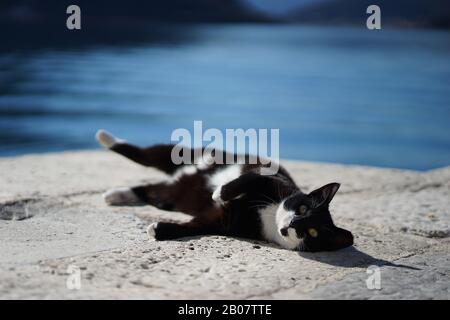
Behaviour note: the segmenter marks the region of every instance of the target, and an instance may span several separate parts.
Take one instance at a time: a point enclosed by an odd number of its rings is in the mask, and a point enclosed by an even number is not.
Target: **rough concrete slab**
[[[342,187],[334,201],[332,209],[337,224],[350,229],[355,235],[355,247],[331,253],[301,253],[284,250],[267,243],[213,236],[191,238],[165,242],[148,241],[144,230],[149,221],[189,219],[185,215],[161,211],[151,207],[107,207],[99,195],[108,188],[161,179],[165,176],[152,169],[143,168],[113,154],[105,152],[84,151],[0,159],[0,299],[93,298],[145,299],[172,298],[282,299],[353,298],[449,298],[449,213],[450,167],[423,172],[330,164],[286,161],[285,165],[302,187],[309,190],[331,181],[342,182]],[[365,284],[366,270],[369,265],[381,266],[382,290],[368,290]],[[81,290],[69,290],[66,285],[69,266],[77,266],[81,272]],[[424,290],[412,289],[420,285]]]
[[[333,298],[338,297],[344,299],[443,299],[448,300],[450,297],[450,290],[449,286],[450,278],[450,253],[447,246],[436,250],[430,247],[429,252],[421,254],[417,254],[397,260],[396,263],[414,267],[414,269],[408,268],[400,268],[393,266],[381,266],[379,270],[380,279],[379,288],[369,285],[371,289],[368,289],[366,282],[368,275],[361,273],[353,273],[336,282],[325,285],[310,293],[309,298],[322,299]]]

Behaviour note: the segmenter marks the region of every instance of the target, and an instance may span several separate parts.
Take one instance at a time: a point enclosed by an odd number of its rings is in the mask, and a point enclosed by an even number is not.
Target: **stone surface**
[[[143,182],[162,179],[164,175],[152,169],[141,167],[112,153],[91,151],[0,158],[0,299],[126,298],[141,299],[215,299],[341,299],[450,299],[450,212],[450,167],[424,172],[292,161],[283,162],[300,186],[307,191],[332,181],[340,182],[342,186],[331,207],[336,224],[351,230],[355,236],[355,246],[337,252],[301,253],[281,249],[268,243],[214,236],[197,237],[165,242],[149,241],[144,230],[149,222],[165,220],[179,221],[190,219],[183,214],[166,212],[150,207],[107,207],[100,194],[111,187],[135,185]],[[368,290],[366,283],[368,266],[380,266],[381,290]],[[72,267],[80,269],[82,287],[78,290],[69,290],[66,284]]]

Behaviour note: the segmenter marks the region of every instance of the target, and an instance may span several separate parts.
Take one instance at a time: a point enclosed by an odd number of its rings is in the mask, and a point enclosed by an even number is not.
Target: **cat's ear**
[[[328,249],[333,250],[338,250],[353,245],[353,236],[351,232],[347,230],[341,228],[335,227],[334,233],[331,239],[331,244],[330,242],[331,247]]]
[[[337,183],[330,183],[309,193],[309,194],[313,199],[317,207],[327,204],[329,204],[338,190],[341,184]]]

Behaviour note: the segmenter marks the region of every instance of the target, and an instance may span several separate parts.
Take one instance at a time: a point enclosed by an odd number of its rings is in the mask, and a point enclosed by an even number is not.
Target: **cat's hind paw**
[[[106,148],[110,149],[111,148],[115,145],[118,144],[123,143],[126,141],[115,137],[110,133],[104,130],[98,130],[96,134],[96,138],[99,143]]]
[[[156,235],[156,231],[158,224],[157,222],[150,224],[147,228],[147,234],[150,240],[154,240]]]
[[[141,202],[134,192],[129,188],[125,187],[121,188],[117,188],[109,190],[102,195],[105,201],[108,205],[116,206],[121,205],[136,205],[141,203]]]

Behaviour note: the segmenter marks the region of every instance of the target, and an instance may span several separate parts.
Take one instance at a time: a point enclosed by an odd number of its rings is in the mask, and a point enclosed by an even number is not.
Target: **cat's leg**
[[[153,223],[146,229],[150,239],[163,240],[167,240],[180,238],[185,237],[203,235],[217,235],[222,234],[221,225],[217,223],[206,222],[195,218],[190,221],[185,223],[181,223],[159,222]]]
[[[264,197],[267,198],[265,201],[275,202],[280,201],[283,197],[287,196],[290,191],[285,181],[276,176],[269,176],[261,175],[255,172],[248,172],[226,184],[218,187],[212,194],[212,199],[218,203],[223,204],[228,201],[238,198],[245,194],[253,194],[256,198],[261,197],[264,202]]]
[[[115,206],[119,206],[136,205],[145,204],[132,190],[132,188],[126,187],[121,187],[119,188],[114,188],[109,190],[102,195],[105,201],[109,205]]]
[[[175,205],[173,201],[171,184],[163,183],[150,184],[141,186],[118,188],[112,189],[103,194],[106,203],[110,205],[114,205],[118,206],[123,205],[131,205],[148,204],[163,210],[174,210]]]
[[[152,184],[134,187],[130,190],[142,201],[148,204],[163,210],[170,211],[176,210],[176,207],[174,189],[173,185],[165,182],[160,183]]]
[[[172,160],[172,151],[175,145],[157,145],[145,148],[141,148],[137,146],[128,143],[124,140],[116,138],[111,134],[103,130],[99,130],[96,135],[96,138],[101,145],[128,158],[133,161],[145,166],[154,167],[166,173],[171,174],[184,164],[175,164]],[[188,152],[189,154],[190,163],[192,163],[194,155],[188,147],[179,150],[179,156],[183,157],[184,153]]]

